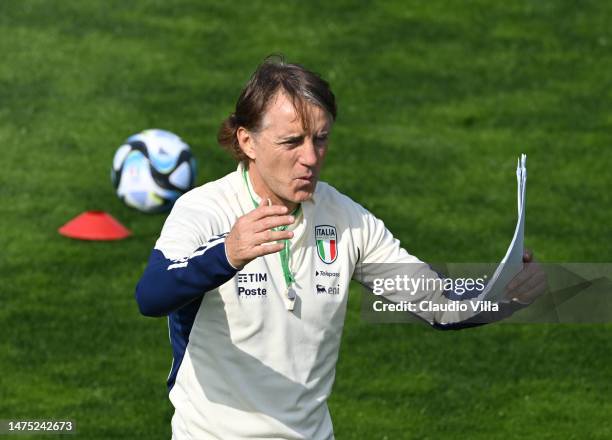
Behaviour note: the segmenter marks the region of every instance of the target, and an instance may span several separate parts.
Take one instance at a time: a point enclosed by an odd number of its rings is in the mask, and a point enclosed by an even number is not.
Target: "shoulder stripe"
[[[207,251],[220,244],[224,243],[226,234],[222,234],[221,237],[211,239],[207,244],[199,248],[192,253],[190,257],[177,260],[172,260],[175,262],[167,267],[167,270],[172,270],[174,269],[187,267],[190,259],[203,255]]]

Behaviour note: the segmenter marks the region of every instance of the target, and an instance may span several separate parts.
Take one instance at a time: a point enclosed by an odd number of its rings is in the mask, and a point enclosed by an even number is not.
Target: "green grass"
[[[605,2],[586,1],[450,2],[250,2],[238,5],[193,0],[124,2],[34,1],[0,1],[0,145],[2,150],[0,264],[0,418],[75,418],[81,438],[169,438],[171,410],[164,384],[171,358],[165,320],[139,317],[132,292],[165,217],[142,215],[123,206],[113,193],[108,174],[115,148],[129,135],[152,126],[172,130],[189,142],[199,160],[199,183],[218,178],[234,168],[232,161],[215,143],[217,125],[230,112],[242,85],[265,55],[279,51],[329,78],[338,99],[339,113],[323,178],[379,215],[409,251],[428,261],[497,261],[511,238],[515,213],[515,160],[520,152],[528,153],[527,243],[542,261],[611,261],[612,95],[612,7]],[[329,403],[338,439],[612,439],[611,325],[495,325],[457,333],[445,333],[410,325],[370,325],[359,320],[359,292],[354,288],[349,307],[334,391]],[[85,209],[106,209],[134,231],[134,237],[118,244],[73,242],[55,233],[59,226]]]

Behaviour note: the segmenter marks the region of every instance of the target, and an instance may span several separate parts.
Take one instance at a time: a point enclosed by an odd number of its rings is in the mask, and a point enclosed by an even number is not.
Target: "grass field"
[[[230,112],[240,90],[255,67],[267,54],[278,52],[317,71],[330,81],[339,102],[339,113],[323,178],[380,216],[408,250],[428,261],[499,261],[511,237],[515,220],[515,160],[522,151],[529,155],[526,240],[541,261],[612,262],[612,174],[612,5],[597,1],[432,2],[250,2],[242,4],[190,0],[176,1],[105,2],[1,0],[0,4],[0,148],[3,156],[0,251],[0,418],[68,418],[76,420],[80,438],[169,439],[171,410],[164,383],[172,361],[165,320],[140,317],[132,293],[165,218],[130,211],[115,197],[108,177],[113,152],[128,135],[149,127],[165,128],[181,135],[192,147],[199,161],[199,183],[219,178],[235,166],[214,140],[218,124]],[[612,325],[496,325],[460,332],[437,332],[418,325],[369,325],[359,319],[359,291],[353,289],[334,390],[330,403],[337,439],[612,439]],[[55,232],[66,221],[86,209],[106,209],[134,231],[134,237],[121,243],[88,243],[66,240]]]

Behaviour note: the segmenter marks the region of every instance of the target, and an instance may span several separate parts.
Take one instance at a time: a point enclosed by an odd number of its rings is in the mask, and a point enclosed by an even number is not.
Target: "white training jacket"
[[[142,313],[151,316],[169,315],[169,326],[174,358],[168,383],[170,399],[175,408],[172,425],[174,439],[333,439],[333,428],[326,402],[332,389],[345,315],[350,280],[374,275],[355,269],[366,263],[420,263],[418,259],[404,250],[382,222],[361,206],[326,183],[320,181],[311,200],[302,203],[301,212],[293,226],[294,236],[290,242],[290,268],[294,275],[295,300],[289,300],[279,254],[258,257],[237,272],[226,260],[224,239],[237,219],[255,208],[240,166],[238,170],[186,193],[176,203],[166,221],[136,293]],[[451,313],[422,313],[420,317],[432,324],[459,321],[465,318]],[[437,303],[447,301],[439,292],[426,294]],[[421,270],[431,275],[429,266],[420,264]],[[412,295],[410,301],[422,300],[424,296]]]

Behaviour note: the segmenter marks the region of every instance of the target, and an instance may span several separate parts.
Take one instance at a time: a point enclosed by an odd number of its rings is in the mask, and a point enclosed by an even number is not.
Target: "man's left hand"
[[[530,304],[547,290],[547,276],[539,264],[535,261],[531,250],[525,248],[523,256],[523,270],[514,277],[506,287],[505,297],[509,299],[524,304]]]

